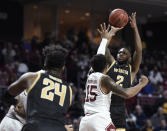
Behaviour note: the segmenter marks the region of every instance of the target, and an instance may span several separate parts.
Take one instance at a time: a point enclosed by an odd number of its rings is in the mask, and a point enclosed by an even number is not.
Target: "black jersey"
[[[131,83],[131,65],[123,66],[119,65],[115,60],[112,65],[110,67],[107,73],[107,75],[109,75],[115,82],[121,86],[121,87],[126,88],[130,87]],[[112,94],[111,99],[111,104],[110,108],[111,116],[113,122],[117,129],[118,128],[125,128],[125,99],[119,96]]]
[[[109,69],[107,73],[107,75],[108,75],[117,83],[115,84],[119,84],[121,87],[126,88],[130,87],[131,85],[131,65],[123,66],[119,65],[115,60]],[[125,99],[116,95],[113,94],[111,98],[111,105],[124,105],[125,103]]]
[[[31,88],[28,90],[27,109],[26,114],[27,112],[27,121],[40,120],[45,120],[46,123],[50,121],[51,122],[58,122],[59,124],[64,126],[65,122],[65,114],[66,114],[71,103],[72,96],[72,92],[71,87],[66,84],[63,80],[55,76],[45,73],[38,72],[38,76],[34,83],[33,83]]]

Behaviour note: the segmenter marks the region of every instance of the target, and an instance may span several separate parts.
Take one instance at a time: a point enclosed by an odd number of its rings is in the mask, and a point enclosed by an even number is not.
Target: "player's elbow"
[[[125,96],[124,94],[124,99],[128,99],[132,97],[128,94],[126,94]]]
[[[134,96],[134,94],[133,94],[127,90],[126,92],[125,90],[123,97],[125,98],[123,99],[128,99]]]
[[[131,93],[127,93],[127,95],[125,99],[129,99],[133,97],[135,95]]]
[[[142,48],[137,48],[136,51],[137,55],[140,55],[141,57],[142,53]]]

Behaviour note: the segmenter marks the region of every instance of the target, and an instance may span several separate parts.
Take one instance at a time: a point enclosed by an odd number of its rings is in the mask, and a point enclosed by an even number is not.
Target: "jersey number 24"
[[[64,102],[66,94],[67,86],[65,85],[60,85],[60,83],[55,82],[47,78],[44,78],[43,82],[44,83],[42,84],[47,86],[43,88],[41,92],[41,98],[46,99],[52,101],[54,100],[54,95],[56,95],[60,96],[59,105],[62,106],[64,105]]]

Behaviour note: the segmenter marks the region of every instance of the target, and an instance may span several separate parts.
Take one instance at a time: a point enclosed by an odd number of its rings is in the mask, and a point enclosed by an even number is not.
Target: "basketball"
[[[109,22],[112,26],[122,28],[120,27],[124,27],[128,22],[128,15],[126,11],[122,9],[115,9],[112,11],[111,12],[109,15]]]

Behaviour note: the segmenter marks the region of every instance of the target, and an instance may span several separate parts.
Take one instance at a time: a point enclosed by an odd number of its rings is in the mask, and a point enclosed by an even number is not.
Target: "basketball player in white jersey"
[[[25,117],[26,113],[25,115],[26,108],[27,94],[26,91],[23,92],[15,98],[19,101],[18,102],[15,106],[13,105],[11,105],[8,111],[8,112],[3,119],[0,124],[0,131],[21,131],[21,130],[23,126],[26,122],[25,118],[26,116]],[[66,130],[69,131],[73,131],[73,129],[72,125],[65,125]]]
[[[105,55],[104,57],[105,51],[105,49],[107,44],[115,34],[120,29],[112,27],[110,31],[109,29],[109,25],[107,29],[102,27],[102,25],[101,24],[102,34],[102,41],[98,49],[97,55],[94,56],[91,61],[91,66],[94,72],[94,73],[90,74],[88,77],[86,85],[86,95],[84,109],[85,115],[82,119],[80,123],[79,131],[108,131],[115,130],[115,126],[114,126],[110,117],[110,105],[112,92],[118,95],[127,99],[132,97],[136,95],[148,82],[148,81],[147,77],[143,76],[141,78],[138,85],[135,86],[130,88],[123,88],[118,85],[115,84],[115,83],[109,76],[105,75],[108,69],[107,61]],[[104,27],[106,27],[105,25],[104,23]]]
[[[136,95],[148,82],[148,81],[147,77],[143,76],[141,78],[136,86],[129,88],[123,88],[118,85],[115,84],[115,83],[109,76],[105,75],[108,69],[107,61],[105,56],[101,54],[98,54],[93,57],[91,61],[91,66],[95,72],[91,74],[90,75],[87,80],[86,85],[86,95],[84,108],[85,116],[82,118],[79,131],[110,131],[115,130],[115,126],[114,126],[110,117],[110,105],[112,92],[115,94],[127,99],[132,97]]]
[[[17,104],[15,105],[11,105],[8,111],[8,112],[3,119],[0,125],[0,131],[21,131],[21,130],[23,126],[26,122],[26,115],[25,111],[26,113],[27,101],[27,93],[25,89],[21,94],[16,97],[17,101]],[[40,70],[39,72],[44,72],[44,70]],[[4,102],[6,98],[7,99],[9,98],[7,98],[8,97],[4,98]]]
[[[25,111],[26,107],[27,95],[26,91],[24,91],[19,95],[18,95],[16,99],[17,99],[18,102],[17,103],[14,107],[14,105],[11,105],[8,111],[8,112],[3,119],[0,124],[0,131],[21,131],[22,128],[25,123]]]

